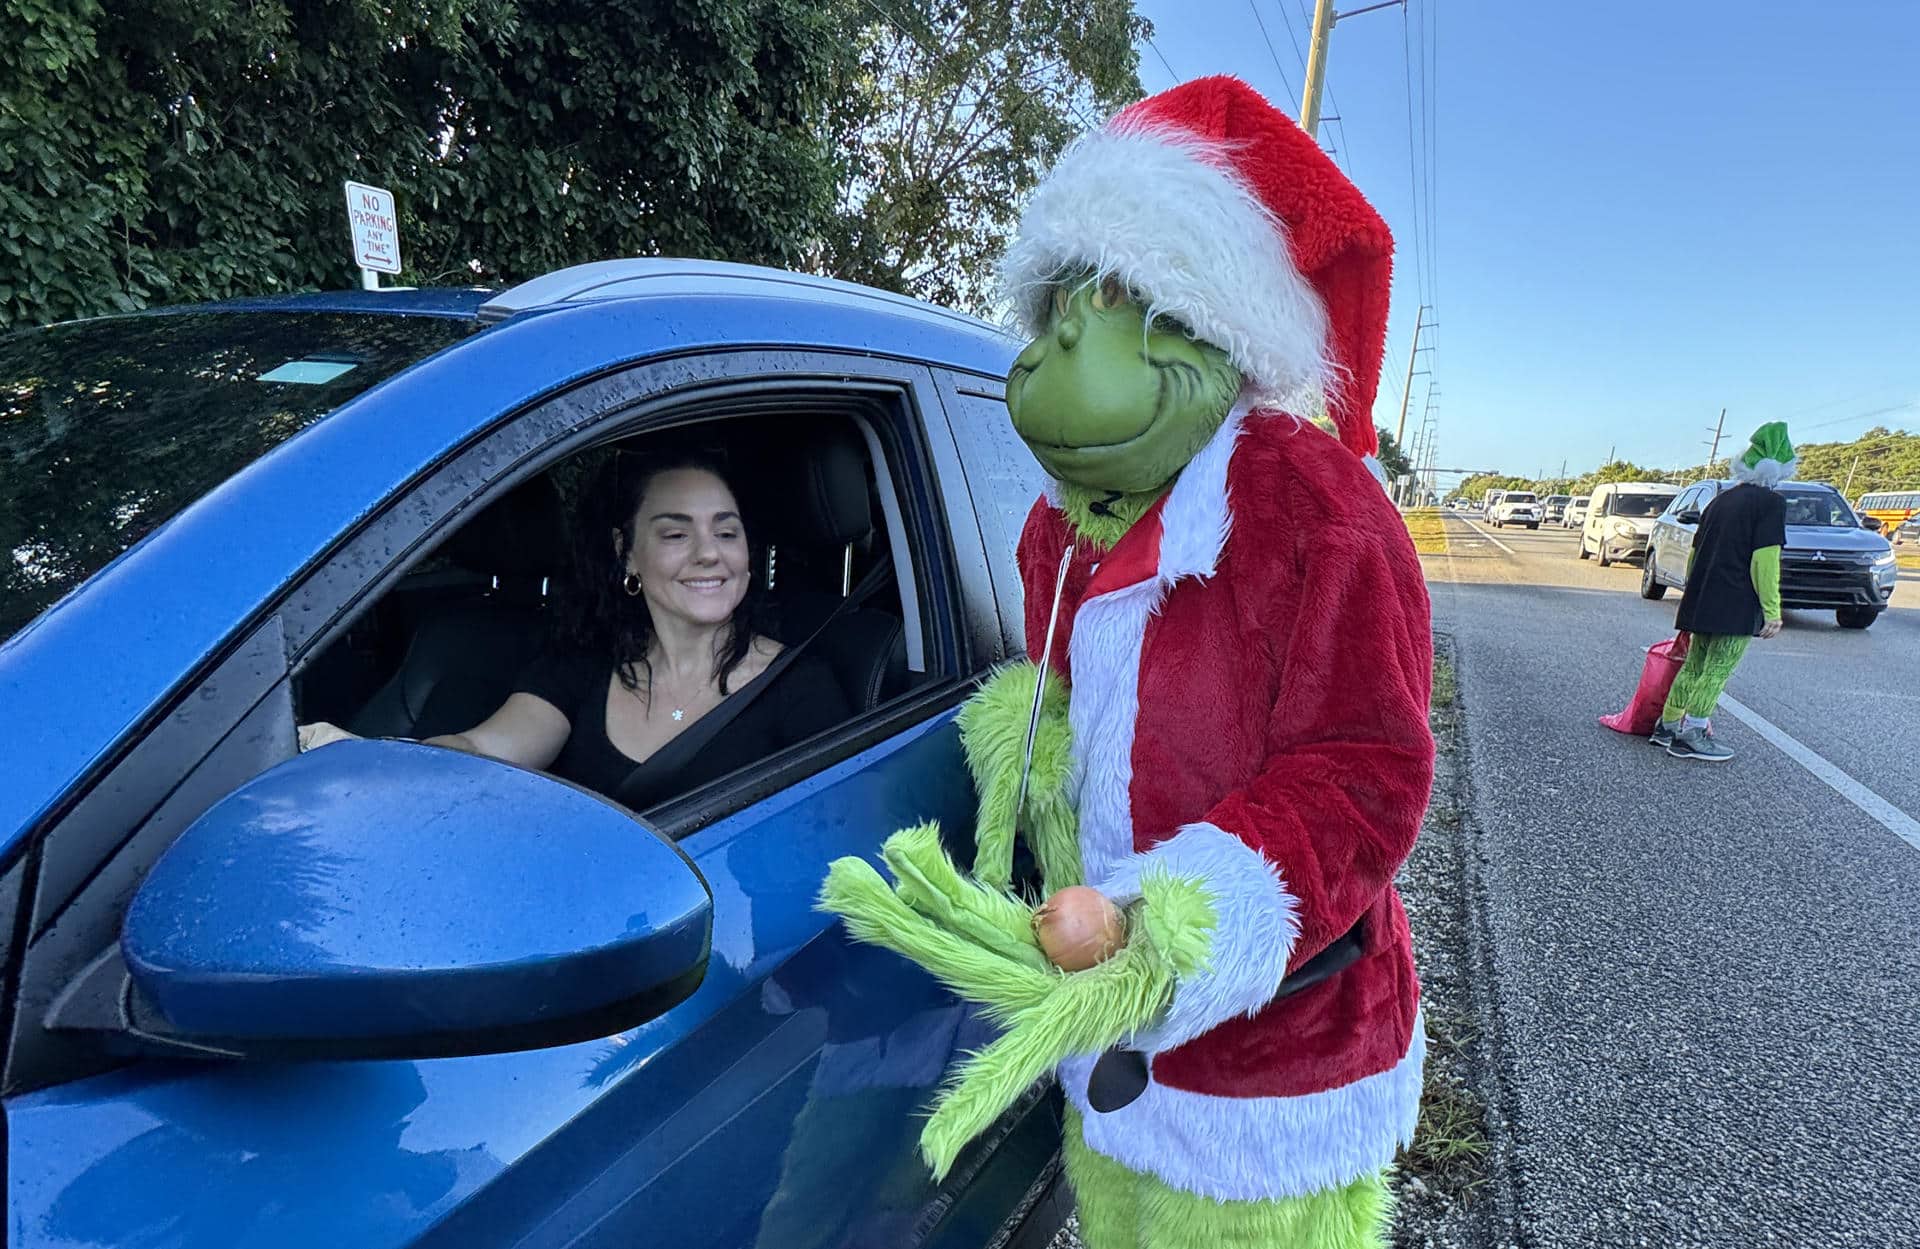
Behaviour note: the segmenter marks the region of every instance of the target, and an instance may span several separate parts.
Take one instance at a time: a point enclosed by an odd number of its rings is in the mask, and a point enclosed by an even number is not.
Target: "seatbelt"
[[[695,756],[779,679],[780,675],[815,641],[837,622],[862,604],[892,576],[892,563],[884,561],[875,565],[812,633],[798,644],[785,648],[748,686],[725,699],[682,734],[661,748]],[[619,787],[622,796],[634,779],[654,762],[661,752],[636,765]]]

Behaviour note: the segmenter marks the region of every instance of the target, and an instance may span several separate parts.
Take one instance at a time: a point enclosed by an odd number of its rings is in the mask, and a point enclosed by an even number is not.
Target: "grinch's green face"
[[[1057,480],[1095,490],[1131,493],[1155,490],[1170,482],[1222,425],[1239,394],[1242,378],[1221,349],[1194,339],[1177,322],[1158,316],[1149,324],[1147,311],[1115,277],[1095,282],[1088,273],[1064,279],[1052,292],[1046,324],[1009,370],[1006,401],[1015,427],[1040,462]]]

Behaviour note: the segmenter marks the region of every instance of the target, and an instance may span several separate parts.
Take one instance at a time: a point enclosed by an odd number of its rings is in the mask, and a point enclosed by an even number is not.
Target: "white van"
[[[1681,491],[1679,486],[1659,482],[1624,482],[1601,485],[1592,492],[1579,543],[1579,558],[1583,560],[1597,554],[1600,567],[1606,567],[1618,560],[1645,557],[1655,520]]]

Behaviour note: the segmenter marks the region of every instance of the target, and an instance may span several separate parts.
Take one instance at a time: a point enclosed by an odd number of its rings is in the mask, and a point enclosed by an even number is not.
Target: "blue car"
[[[0,337],[0,879],[7,1243],[15,1248],[669,1246],[686,1249],[1045,1246],[1064,1216],[1058,1092],[1038,1085],[936,1183],[915,1153],[920,1122],[954,1059],[993,1035],[972,1011],[903,959],[853,943],[812,905],[828,863],[933,818],[968,862],[974,802],[953,719],[982,674],[1020,649],[1022,601],[1011,554],[1040,473],[1006,421],[1001,386],[1016,346],[980,321],[877,291],[767,269],[655,259],[580,266],[502,292],[393,290],[253,299],[66,324]],[[471,725],[501,702],[544,634],[572,493],[595,463],[669,437],[720,447],[758,521],[755,557],[788,642],[825,658],[854,711],[846,721],[720,779],[634,812],[545,774],[410,741]],[[343,724],[364,739],[299,754],[297,724]]]

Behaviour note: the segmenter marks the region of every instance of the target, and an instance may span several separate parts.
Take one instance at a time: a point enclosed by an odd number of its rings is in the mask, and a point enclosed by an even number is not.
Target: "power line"
[[[1167,59],[1152,39],[1148,37],[1146,41],[1170,76],[1174,79],[1177,84],[1184,81],[1181,75],[1174,71]]]
[[[1297,98],[1298,94],[1291,86],[1279,61],[1273,44],[1269,36],[1263,20],[1260,15],[1255,0],[1247,0],[1247,4],[1257,23],[1275,68],[1281,79],[1282,84],[1287,87],[1289,95]]]
[[[1403,64],[1404,68],[1410,193],[1412,198],[1416,282],[1421,304],[1429,304],[1431,295],[1428,286],[1428,267],[1426,262],[1423,185],[1424,177],[1416,147],[1413,98],[1415,85],[1411,47],[1411,23],[1403,7]]]
[[[1421,37],[1425,55],[1424,67],[1430,65],[1431,69],[1423,74],[1424,153],[1427,173],[1426,203],[1427,209],[1426,240],[1429,271],[1429,294],[1435,304],[1439,303],[1438,282],[1437,209],[1437,75],[1438,11],[1434,8],[1432,34],[1427,30],[1427,9],[1437,0],[1421,0]]]

